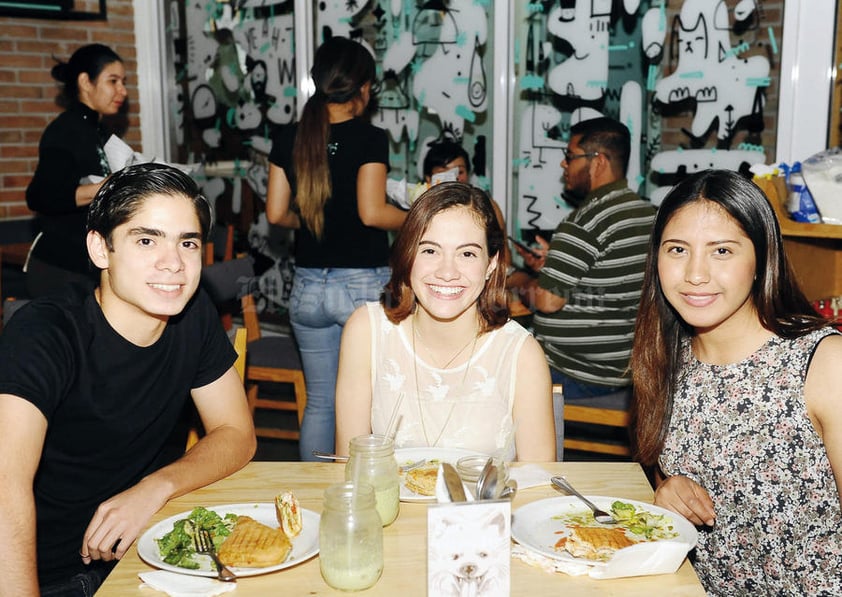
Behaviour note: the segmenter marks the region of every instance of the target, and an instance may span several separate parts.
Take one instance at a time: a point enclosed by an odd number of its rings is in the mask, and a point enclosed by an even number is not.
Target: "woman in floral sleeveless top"
[[[693,174],[677,185],[663,201],[653,230],[631,362],[636,398],[633,413],[637,456],[641,463],[654,467],[657,484],[655,503],[679,513],[700,527],[699,542],[691,557],[706,590],[713,595],[842,595],[842,375],[842,336],[815,313],[796,283],[784,252],[778,224],[772,207],[756,186],[735,172],[711,170]]]

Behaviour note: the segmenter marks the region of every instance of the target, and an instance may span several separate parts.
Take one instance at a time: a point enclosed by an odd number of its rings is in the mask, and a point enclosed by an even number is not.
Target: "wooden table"
[[[271,502],[276,494],[285,488],[293,490],[303,507],[321,513],[324,487],[343,480],[344,466],[333,463],[253,462],[237,473],[212,485],[172,501],[152,519],[151,524],[199,505],[205,506],[249,502]],[[602,595],[645,596],[660,595],[683,596],[705,596],[704,591],[690,563],[686,560],[675,574],[607,580],[593,580],[586,576],[574,577],[559,573],[548,573],[516,559],[511,566],[511,596],[533,596],[568,594],[579,596]],[[360,593],[366,595],[412,597],[426,595],[426,504],[402,503],[399,518],[384,530],[385,567],[382,577],[374,587]],[[653,492],[639,465],[635,463],[616,463],[572,462],[541,464],[549,473],[566,475],[573,485],[586,494],[617,496],[651,503]],[[240,579],[234,596],[261,596],[281,594],[318,596],[327,595],[349,595],[326,586],[320,574],[318,556],[299,565],[270,574]],[[138,573],[154,569],[140,560],[133,545],[97,593],[97,597],[128,596],[149,597],[158,593],[139,588]],[[537,499],[561,495],[548,485],[524,489],[517,494],[512,510]]]

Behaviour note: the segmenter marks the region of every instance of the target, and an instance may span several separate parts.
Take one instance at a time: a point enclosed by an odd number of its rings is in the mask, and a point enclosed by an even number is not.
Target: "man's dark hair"
[[[201,227],[202,239],[207,238],[212,220],[212,212],[209,202],[201,193],[199,187],[191,177],[178,169],[167,165],[152,163],[146,163],[127,167],[110,176],[97,192],[88,210],[87,221],[87,230],[98,232],[105,240],[109,250],[113,250],[112,235],[115,228],[128,221],[140,210],[145,200],[152,195],[181,196],[191,200]]]
[[[629,161],[631,140],[629,129],[619,121],[606,117],[600,117],[592,119],[581,121],[572,126],[570,130],[571,136],[581,135],[580,146],[588,152],[599,152],[605,155],[621,176],[625,176]]]

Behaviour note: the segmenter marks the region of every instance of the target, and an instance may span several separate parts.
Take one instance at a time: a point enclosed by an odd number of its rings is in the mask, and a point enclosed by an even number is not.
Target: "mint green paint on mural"
[[[607,80],[591,80],[587,82],[587,86],[590,87],[598,87],[600,88],[607,87]]]
[[[750,78],[746,79],[746,85],[750,87],[766,87],[770,85],[771,81],[770,77],[762,77],[760,78]]]
[[[455,113],[467,121],[472,123],[475,121],[476,117],[475,113],[467,107],[461,104],[455,107]]]
[[[691,71],[689,72],[679,74],[679,77],[685,79],[700,79],[704,77],[704,71]]]
[[[296,97],[297,93],[297,91],[296,87],[292,86],[285,86],[283,90],[284,97]]]
[[[521,78],[520,87],[525,90],[540,90],[544,88],[545,82],[544,78],[537,75],[528,74]]]
[[[467,40],[467,36],[465,32],[464,31],[458,33],[456,39],[456,45],[460,47],[460,48],[465,47]]]
[[[778,54],[778,47],[774,31],[770,25],[767,30],[771,47],[774,54]]]
[[[528,4],[526,8],[528,13],[540,13],[544,12],[543,7],[543,5],[539,4],[530,4],[532,3]]]
[[[453,82],[456,85],[466,85],[469,83],[470,79],[467,77],[454,77]]]
[[[646,88],[647,88],[647,91],[654,91],[656,86],[656,81],[658,73],[658,67],[654,65],[650,65],[648,68]]]

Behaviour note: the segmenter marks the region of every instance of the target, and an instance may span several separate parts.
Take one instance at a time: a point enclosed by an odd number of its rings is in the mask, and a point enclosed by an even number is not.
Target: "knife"
[[[446,487],[452,502],[466,502],[466,497],[462,481],[458,473],[452,465],[448,463],[441,463],[441,472],[442,472]]]

